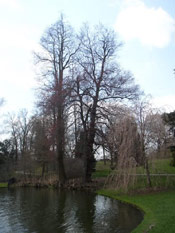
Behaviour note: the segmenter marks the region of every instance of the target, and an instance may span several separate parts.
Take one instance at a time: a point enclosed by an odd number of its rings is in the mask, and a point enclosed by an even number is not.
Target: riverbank
[[[76,178],[67,180],[64,185],[60,185],[56,176],[52,177],[51,176],[45,177],[35,177],[37,176],[29,177],[25,176],[25,177],[21,178],[23,177],[14,178],[16,179],[16,182],[9,186],[12,187],[27,187],[42,188],[61,189],[69,190],[84,191],[96,192],[98,190],[104,188],[104,185],[106,178],[101,177],[92,179],[92,182],[86,183],[85,184],[82,180],[82,178]],[[4,187],[8,187],[8,183],[4,183]],[[3,182],[2,184],[0,182],[0,189],[2,185],[3,188]]]
[[[175,191],[163,191],[152,193],[129,195],[120,195],[115,192],[117,191],[111,190],[100,190],[96,193],[103,195],[132,204],[144,212],[144,219],[142,222],[136,229],[131,232],[134,233],[148,233],[146,232],[153,233],[174,233],[175,231],[175,224],[174,220],[175,212]]]
[[[145,213],[143,222],[131,233],[175,233],[175,225],[174,221],[175,211],[175,191],[173,190],[175,186],[175,167],[170,166],[170,159],[161,159],[153,161],[150,165],[150,169],[151,173],[156,175],[152,176],[153,189],[146,188],[146,176],[144,176],[144,169],[140,167],[137,168],[139,176],[142,182],[141,183],[139,178],[138,181],[135,185],[132,190],[129,190],[128,194],[120,194],[113,190],[109,190],[105,184],[108,179],[108,175],[112,172],[114,172],[110,170],[109,164],[104,165],[102,162],[98,162],[97,165],[96,171],[93,175],[93,183],[84,184],[78,179],[73,179],[68,181],[65,188],[75,190],[94,191],[100,194],[126,202],[127,202],[139,208]],[[28,187],[34,187],[41,188],[39,187],[57,188],[57,177],[52,176],[48,176],[43,178],[39,177],[28,178],[26,177],[16,184],[17,186]]]
[[[133,205],[137,208],[144,212],[144,219],[140,225],[134,230],[133,229],[132,233],[173,233],[175,232],[175,225],[174,221],[175,211],[175,192],[174,190],[160,191],[161,190],[152,192],[154,191],[147,190],[146,193],[142,194],[131,194],[133,195],[125,194],[120,194],[115,191],[115,190],[102,189],[96,192],[98,193],[98,194],[106,196],[125,202],[129,203]],[[98,183],[98,185],[97,186],[98,181],[94,182],[93,187],[92,189],[92,186],[87,186],[87,190],[91,191],[95,191],[94,188],[101,188]],[[7,187],[7,183],[0,183],[0,187]]]

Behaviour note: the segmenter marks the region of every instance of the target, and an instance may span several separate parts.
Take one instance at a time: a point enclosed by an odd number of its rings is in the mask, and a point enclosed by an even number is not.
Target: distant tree
[[[8,117],[7,122],[8,130],[11,135],[10,137],[13,144],[15,156],[15,160],[17,161],[23,157],[29,154],[30,154],[32,145],[32,130],[31,132],[33,122],[31,117],[28,116],[28,113],[26,109],[21,109],[18,114],[9,114]]]
[[[47,120],[43,118],[39,117],[41,118],[35,119],[33,126],[33,131],[34,135],[33,140],[33,147],[34,155],[37,160],[42,166],[42,178],[45,174],[46,170],[48,170],[48,166],[50,151],[51,144],[49,138],[49,133],[48,129]]]
[[[20,153],[22,157],[25,156],[26,153],[30,152],[30,146],[31,138],[30,140],[31,134],[32,124],[33,124],[32,120],[33,119],[28,116],[28,113],[26,109],[24,109],[20,111],[18,115],[18,120],[19,128],[18,126],[19,141]]]
[[[12,141],[9,139],[5,139],[5,140],[0,142],[0,180],[4,181],[8,180],[11,174],[13,173],[14,169],[14,157],[15,153]]]
[[[173,136],[175,137],[175,111],[168,113],[166,113],[162,114],[162,119],[164,120],[165,124],[167,124],[169,127],[169,129]]]
[[[11,139],[14,146],[15,153],[15,157],[16,161],[18,160],[19,156],[19,123],[15,115],[13,114],[9,114],[8,116],[7,123],[9,130],[7,131],[9,131],[11,135]]]
[[[0,151],[1,161],[0,163],[6,160],[6,159],[11,158],[13,159],[14,157],[14,151],[15,153],[14,148],[12,142],[10,139],[5,139],[4,141],[0,142]]]
[[[173,159],[172,164],[174,167],[175,165],[175,111],[168,113],[166,113],[162,114],[162,118],[164,121],[166,125],[166,127],[167,125],[169,129],[168,129],[171,135],[171,139],[169,145],[170,143],[169,148]]]
[[[156,152],[159,156],[163,153],[165,156],[166,154],[169,138],[169,133],[160,113],[155,109],[154,111],[150,111],[146,118],[146,123],[147,137],[149,137],[149,139],[148,144],[149,142],[148,149],[149,149]]]

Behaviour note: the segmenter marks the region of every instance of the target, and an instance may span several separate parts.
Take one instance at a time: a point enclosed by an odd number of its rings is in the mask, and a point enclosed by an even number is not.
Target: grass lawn
[[[169,191],[149,194],[129,195],[118,195],[115,191],[107,190],[101,190],[97,193],[104,195],[120,200],[125,202],[132,203],[132,204],[137,206],[144,211],[145,214],[144,219],[140,225],[134,230],[133,229],[132,233],[142,233],[146,232],[155,233],[175,233],[175,191]]]
[[[96,171],[92,174],[92,178],[94,178],[107,177],[111,172],[110,166],[110,162],[108,161],[107,160],[105,165],[103,161],[98,161],[96,165]]]
[[[7,188],[8,187],[8,183],[0,183],[0,188]]]
[[[150,172],[150,173],[155,174],[175,174],[175,167],[174,167],[170,165],[171,159],[172,158],[168,158],[166,159],[158,159],[150,160],[149,164]],[[106,166],[103,161],[98,161],[96,165],[96,172],[93,173],[93,176],[96,177],[106,177],[112,170],[110,168],[110,161],[107,161],[106,164]],[[144,170],[143,166],[137,168],[137,173],[140,174],[144,174],[145,172],[145,168]]]
[[[158,159],[150,160],[149,163],[149,167],[151,176],[152,186],[154,187],[167,189],[170,188],[170,189],[175,187],[175,167],[174,167],[170,165],[171,159],[172,158],[167,158],[165,159]],[[132,191],[140,189],[145,189],[146,186],[147,188],[147,181],[146,172],[142,165],[141,166],[136,168],[136,174],[138,175],[136,178],[134,185],[129,186],[127,190]],[[118,170],[113,170],[113,172],[110,168],[110,161],[107,161],[106,166],[103,161],[98,161],[96,165],[96,171],[93,173],[92,178],[97,178],[106,177],[110,174],[118,174]],[[172,174],[173,176],[170,175]]]
[[[162,188],[174,188],[175,186],[175,167],[174,167],[170,165],[171,161],[171,158],[167,158],[169,159],[155,159],[151,161],[150,160],[149,166],[151,177],[152,185],[153,187]],[[134,189],[144,189],[145,186],[147,186],[146,176],[138,176],[137,181],[135,185]],[[144,168],[142,167],[138,167],[137,170],[137,174],[144,174],[146,173]]]
[[[175,174],[175,167],[174,167],[170,165],[171,161],[171,158],[167,158],[165,159],[158,159],[150,160],[149,163],[150,173],[155,174],[165,174],[163,173],[170,174]],[[137,173],[140,174],[141,174],[145,173],[145,169],[142,168],[144,167],[138,167],[137,169]]]
[[[145,212],[144,219],[140,225],[136,229],[131,232],[134,233],[175,233],[175,176],[168,176],[169,173],[175,175],[175,167],[170,166],[171,157],[168,159],[156,159],[150,162],[150,170],[153,187],[159,190],[164,189],[168,189],[172,191],[167,191],[153,192],[145,191],[145,194],[132,194],[133,195],[125,194],[119,194],[119,191],[111,190],[106,189],[98,191],[99,194],[105,195],[125,202],[130,203],[138,207]],[[131,188],[132,193],[136,192],[140,190],[146,190],[146,176],[138,176],[137,183]],[[105,166],[101,163],[97,162],[97,173],[105,175],[105,171],[111,172],[109,166]],[[137,167],[137,174],[145,174],[143,167]],[[160,174],[167,174],[164,176],[158,175]],[[113,171],[117,173],[117,171]],[[158,174],[155,176],[153,175]]]

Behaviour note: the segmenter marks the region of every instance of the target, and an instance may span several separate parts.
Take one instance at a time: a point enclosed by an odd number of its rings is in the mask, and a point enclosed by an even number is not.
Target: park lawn
[[[101,190],[97,192],[99,194],[111,197],[120,200],[124,202],[130,203],[136,206],[142,210],[144,211],[144,219],[140,225],[135,229],[131,232],[134,233],[142,233],[146,232],[153,233],[174,233],[175,231],[175,220],[174,222],[175,214],[175,191],[164,191],[157,193],[138,194],[136,195],[121,195],[117,194],[117,192],[113,190]]]
[[[155,159],[149,162],[149,168],[151,176],[152,186],[154,187],[167,189],[170,188],[174,188],[175,186],[175,167],[171,166],[171,158],[166,158],[168,159]],[[137,181],[135,185],[136,186],[132,188],[136,190],[140,189],[144,189],[147,185],[147,180],[146,175],[144,176],[139,176],[139,174],[144,174],[146,173],[144,168],[142,167],[138,167],[137,170],[138,178],[137,176]]]
[[[92,174],[92,178],[96,178],[107,177],[111,172],[110,165],[110,161],[106,161],[106,163],[105,165],[103,161],[98,161],[96,164],[96,171]]]
[[[166,158],[162,159],[157,159],[151,160],[149,161],[149,165],[150,173],[155,174],[175,174],[175,167],[171,166],[171,160],[173,159],[169,158],[164,159]],[[140,174],[141,174],[145,173],[145,169],[142,167],[138,167],[137,169],[137,173]]]
[[[149,163],[150,172],[151,176],[152,186],[157,188],[159,189],[163,188],[166,189],[175,187],[175,167],[171,166],[171,158],[165,158],[163,159],[158,159],[150,160]],[[142,165],[141,166],[136,168],[136,173],[137,175],[135,183],[129,187],[128,186],[128,191],[132,191],[141,189],[145,189],[147,186],[147,181],[146,172]],[[92,178],[95,178],[108,177],[109,174],[113,175],[114,174],[118,174],[118,170],[111,170],[110,167],[110,161],[107,161],[106,166],[103,161],[98,161],[96,165],[96,171],[93,173]]]
[[[8,183],[0,183],[0,188],[7,188],[8,187]]]
[[[150,160],[149,165],[151,175],[152,174],[175,174],[175,167],[174,167],[170,165],[171,161],[171,158],[168,158],[164,159],[158,159]],[[96,165],[96,170],[93,174],[93,178],[103,177],[107,177],[111,172],[117,172],[116,170],[112,171],[110,168],[110,161],[107,161],[106,164],[106,166],[103,161],[98,161]],[[146,172],[142,165],[141,167],[137,167],[136,171],[138,175],[139,174],[145,174]]]
[[[175,174],[175,167],[171,166],[171,160],[173,159],[169,158],[166,158],[168,159],[158,159],[154,160],[153,164],[152,162],[151,170],[152,174],[153,172],[158,173],[174,174]]]
[[[138,176],[137,183],[128,191],[133,193],[137,193],[141,190],[145,190],[145,194],[122,194],[118,191],[112,190],[107,189],[98,191],[98,193],[104,195],[129,203],[136,206],[141,209],[144,213],[144,219],[138,227],[131,232],[133,233],[147,233],[145,232],[154,233],[175,233],[175,220],[174,222],[175,216],[175,176],[151,176],[153,186],[155,190],[168,189],[171,191],[159,191],[154,192],[147,189],[146,177],[142,176]],[[175,175],[175,167],[170,166],[171,158],[167,159],[156,159],[150,162],[150,174],[170,174]],[[143,167],[137,167],[137,174],[145,174]],[[100,167],[97,168],[100,170]]]

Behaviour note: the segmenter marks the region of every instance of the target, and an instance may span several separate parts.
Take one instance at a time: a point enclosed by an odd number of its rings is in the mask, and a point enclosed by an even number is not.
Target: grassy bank
[[[171,189],[175,187],[175,167],[171,166],[171,158],[168,158],[164,159],[158,159],[150,160],[149,163],[149,167],[152,185],[154,189]],[[138,166],[132,175],[132,171],[130,171],[131,173],[131,180],[133,176],[134,178],[134,185],[133,182],[130,182],[128,187],[127,188],[129,192],[133,192],[139,190],[144,190],[148,186],[146,172],[142,165],[139,168]],[[93,174],[93,178],[109,177],[107,176],[111,173],[111,177],[116,176],[116,178],[119,172],[118,170],[111,170],[109,161],[108,161],[105,166],[102,161],[98,161],[96,166],[96,170]],[[107,183],[111,188],[115,187],[115,183],[110,183],[111,179],[107,179],[106,185]],[[122,170],[123,174],[128,173],[128,171]]]
[[[147,184],[146,180],[145,171],[142,167],[138,167],[136,171],[137,177],[137,181],[131,189],[128,189],[129,193],[138,193],[136,194],[120,194],[114,190],[110,190],[106,189],[98,191],[99,194],[105,195],[134,205],[143,210],[145,214],[144,219],[140,225],[136,229],[131,232],[134,233],[147,233],[145,232],[154,233],[175,233],[175,223],[174,219],[175,213],[175,167],[170,166],[171,158],[167,159],[156,159],[149,162],[152,183],[153,187],[152,191],[147,190]],[[106,175],[110,170],[109,166],[107,165],[104,166],[102,163],[98,163],[96,174],[98,177]],[[111,175],[112,174],[117,173],[117,171],[111,171]],[[141,191],[142,193],[144,190],[144,194],[137,194]],[[168,190],[166,191],[159,191],[161,190]]]
[[[171,158],[162,159],[157,159],[151,160],[149,161],[149,165],[150,173],[157,174],[165,174],[163,173],[170,174],[175,174],[175,167],[171,166]],[[110,163],[108,160],[105,165],[103,161],[98,161],[96,165],[96,171],[93,175],[96,177],[104,177],[108,175],[108,174],[112,172],[112,171],[110,168]],[[136,170],[137,174],[144,174],[145,172],[145,168],[144,170],[143,166],[140,166],[139,168],[138,166]]]
[[[145,212],[145,216],[144,214],[144,219],[140,225],[134,230],[133,229],[132,233],[144,233],[148,232],[153,233],[174,233],[175,231],[175,223],[174,219],[175,213],[175,191],[170,191],[155,193],[151,193],[135,195],[118,195],[115,191],[107,190],[101,190],[97,192],[100,193],[98,194],[104,195],[135,205]]]

